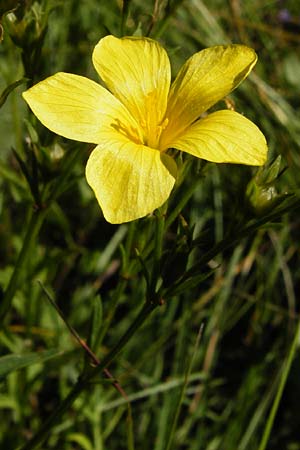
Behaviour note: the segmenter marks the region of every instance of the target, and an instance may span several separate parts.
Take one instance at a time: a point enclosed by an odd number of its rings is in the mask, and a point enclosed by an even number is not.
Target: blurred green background
[[[43,448],[65,450],[109,450],[133,448],[147,450],[255,450],[259,448],[269,412],[279,388],[279,381],[297,329],[300,270],[299,258],[300,226],[299,210],[288,206],[269,226],[263,226],[231,245],[225,246],[203,268],[203,280],[169,298],[151,317],[110,367],[131,401],[132,418],[128,418],[126,402],[114,388],[101,380],[80,396],[52,431]],[[251,75],[226,102],[256,123],[268,140],[270,163],[281,154],[275,177],[260,186],[256,168],[209,164],[186,160],[188,175],[170,198],[169,215],[197,176],[200,180],[192,196],[165,235],[165,258],[161,274],[167,287],[220,241],[234,238],[238,225],[273,212],[286,194],[300,195],[300,10],[298,1],[242,0],[131,1],[101,0],[31,1],[19,2],[1,0],[0,5],[3,26],[0,47],[0,92],[26,76],[30,85],[60,70],[98,79],[91,61],[93,46],[106,34],[148,35],[158,39],[168,51],[174,75],[189,56],[207,46],[230,43],[242,43],[255,49],[260,59]],[[116,226],[106,223],[83,175],[89,147],[55,136],[43,127],[29,112],[21,96],[27,80],[11,92],[0,110],[0,285],[4,291],[13,272],[35,201],[15,151],[45,194],[60,177],[72,155],[79,153],[69,178],[50,207],[37,239],[33,240],[5,326],[0,331],[0,449],[16,449],[32,436],[74,384],[84,364],[84,354],[53,307],[48,302],[40,281],[55,299],[67,320],[83,339],[88,339],[93,318],[101,332],[95,352],[101,359],[130,325],[145,298],[145,282],[137,248],[149,268],[153,262],[147,248],[153,238],[155,217],[149,217],[135,223]],[[271,450],[300,450],[300,358],[296,353],[267,447]],[[183,381],[192,355],[193,361],[187,384]],[[193,350],[200,326],[203,330],[198,348]],[[175,419],[179,403],[181,407],[177,423]],[[128,18],[124,14],[124,6],[128,6]]]

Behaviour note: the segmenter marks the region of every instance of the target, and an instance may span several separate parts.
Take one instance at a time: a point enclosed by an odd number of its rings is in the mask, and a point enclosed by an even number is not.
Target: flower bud
[[[279,170],[280,170],[281,156],[278,156],[271,165],[260,167],[256,175],[249,183],[247,187],[246,194],[254,211],[256,215],[262,215],[268,212],[280,202],[285,195],[279,195],[275,187],[275,183],[280,175]]]
[[[31,0],[27,2],[22,2],[13,10],[7,13],[4,21],[5,29],[10,36],[15,45],[23,49],[32,49],[43,37],[45,33],[47,24],[46,16],[43,12],[41,6],[37,1],[32,4]]]

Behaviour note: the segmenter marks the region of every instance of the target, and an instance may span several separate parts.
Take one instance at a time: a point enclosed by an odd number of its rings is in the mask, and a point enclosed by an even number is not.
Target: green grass
[[[54,411],[70,394],[83,370],[92,374],[91,360],[77,341],[79,335],[101,361],[109,358],[110,379],[98,371],[52,427],[39,448],[66,450],[178,450],[300,450],[299,421],[298,416],[300,389],[298,341],[300,264],[299,257],[300,156],[299,87],[299,11],[295,0],[285,1],[284,6],[292,16],[289,22],[280,21],[281,3],[274,1],[160,1],[153,20],[154,2],[128,1],[129,14],[123,29],[125,34],[146,34],[159,39],[169,52],[174,75],[189,56],[207,46],[234,42],[247,44],[257,50],[259,61],[254,72],[230,97],[236,109],[255,122],[268,138],[270,164],[281,154],[280,165],[271,182],[278,194],[274,202],[261,205],[261,199],[253,194],[258,187],[257,168],[206,163],[185,156],[182,161],[183,175],[168,203],[166,217],[160,211],[139,221],[118,226],[106,223],[84,177],[84,170],[90,147],[61,138],[46,130],[29,111],[20,95],[26,85],[11,85],[26,76],[34,83],[58,71],[66,71],[98,79],[90,61],[94,45],[106,34],[122,35],[121,3],[114,0],[60,1],[41,0],[30,6],[25,19],[20,12],[20,25],[8,24],[8,16],[2,18],[4,33],[0,49],[0,94],[10,85],[1,109],[0,132],[0,283],[2,290],[0,309],[3,323],[0,332],[0,449],[13,450],[26,445]],[[131,327],[158,281],[162,300],[119,353],[118,343]],[[10,1],[1,3],[0,14],[12,8]],[[61,313],[52,306],[54,300]],[[27,19],[28,29],[22,28]]]

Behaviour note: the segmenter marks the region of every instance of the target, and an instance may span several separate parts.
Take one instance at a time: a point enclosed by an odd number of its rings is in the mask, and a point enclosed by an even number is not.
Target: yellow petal
[[[195,54],[184,64],[171,87],[167,113],[169,120],[169,124],[164,133],[162,148],[168,146],[168,139],[172,136],[178,135],[188,126],[201,116],[200,115],[217,102],[222,99],[240,84],[249,73],[255,64],[257,59],[256,53],[252,49],[242,45],[230,45],[228,46],[216,46],[205,49]]]
[[[169,60],[166,52],[157,42],[148,38],[144,38],[128,37],[119,39],[113,36],[107,36],[99,41],[94,50],[93,55],[93,62],[97,71],[109,90],[123,103],[139,123],[144,130],[144,144],[150,146],[154,145],[157,135],[160,130],[166,109],[169,90],[171,73]]]
[[[263,165],[267,157],[267,146],[265,138],[263,134],[255,124],[237,112],[225,110],[215,112],[196,122],[180,137],[173,142],[171,146],[200,158],[213,162],[222,163],[235,163],[251,165]]]
[[[169,196],[175,182],[176,172],[176,164],[169,156],[151,148],[135,144],[131,142],[122,136],[116,133],[111,135],[108,139],[94,149],[89,158],[86,168],[87,181],[93,190],[105,217],[111,223],[121,223],[131,221],[147,215],[163,204]]]
[[[126,109],[113,95],[104,88],[95,82],[84,77],[67,73],[58,73],[33,86],[33,87],[23,93],[24,98],[34,113],[43,124],[52,131],[62,136],[76,140],[96,144],[100,142],[101,134],[105,129],[110,128],[125,130],[133,140],[141,141],[138,137],[139,132],[139,128]]]

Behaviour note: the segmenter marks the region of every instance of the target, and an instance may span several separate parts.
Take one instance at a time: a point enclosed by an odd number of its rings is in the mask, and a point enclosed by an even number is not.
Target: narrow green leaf
[[[130,403],[128,403],[127,408],[127,416],[126,420],[127,424],[127,449],[130,450],[135,450],[134,439],[133,422],[131,406],[130,407]]]
[[[14,148],[11,149],[25,177],[30,189],[32,197],[37,205],[41,205],[40,197],[39,188],[38,165],[35,154],[32,150],[29,153],[30,160],[25,162]],[[31,165],[30,170],[28,169]]]
[[[121,23],[121,35],[126,35],[126,23],[128,19],[130,10],[130,5],[132,0],[123,0],[122,16]]]
[[[102,300],[100,295],[97,295],[93,300],[93,307],[91,320],[90,333],[88,340],[88,344],[91,349],[96,353],[97,353],[97,347],[98,347],[101,334],[102,325],[103,319],[103,311]]]
[[[199,259],[183,276],[184,279],[188,279],[195,275],[199,274],[210,260],[223,251],[232,247],[246,237],[248,237],[260,229],[273,227],[273,222],[278,220],[285,214],[300,208],[300,199],[293,194],[290,194],[272,211],[257,219],[250,220],[249,222],[239,229],[235,230],[234,234],[230,234],[220,241],[201,257]]]
[[[26,83],[28,80],[28,78],[24,78],[20,79],[7,86],[3,91],[0,96],[0,108],[2,107],[7,99],[9,94],[16,88],[22,84]]]
[[[141,390],[129,395],[127,401],[125,398],[121,397],[103,404],[99,408],[101,412],[109,411],[120,407],[128,403],[128,401],[131,403],[147,398],[161,394],[166,393],[172,390],[182,386],[183,383],[185,383],[185,377],[175,378]],[[204,382],[206,379],[205,373],[201,372],[191,373],[188,380],[189,384],[194,381],[199,382]]]
[[[203,329],[203,323],[199,329],[191,356],[188,358],[184,378],[184,382],[182,385],[180,393],[176,407],[168,436],[168,441],[165,448],[167,450],[171,450],[179,418],[179,416],[183,402],[192,369],[195,355],[198,349],[202,335]]]
[[[17,161],[24,176],[29,185],[31,190],[31,178],[30,173],[25,162],[23,160],[19,155],[17,151],[13,148],[12,147],[12,151]]]
[[[67,440],[75,443],[79,445],[81,450],[93,450],[93,445],[89,439],[84,435],[80,433],[71,433],[67,436]]]
[[[188,279],[184,279],[176,283],[169,288],[164,291],[162,295],[164,299],[175,296],[194,288],[199,285],[199,284],[210,276],[216,271],[214,270],[210,270],[210,271],[203,273],[196,274]],[[183,276],[184,278],[184,273]]]
[[[262,438],[260,443],[259,450],[265,450],[267,446],[274,423],[276,415],[277,414],[280,402],[281,402],[284,390],[292,365],[296,352],[298,345],[300,334],[300,321],[298,321],[296,331],[293,339],[286,359],[283,364],[282,369],[281,377],[279,381],[278,389],[271,409],[269,415],[267,419]]]
[[[64,351],[59,351],[56,349],[50,349],[52,350],[47,350],[39,352],[34,353],[22,354],[14,354],[6,355],[0,358],[0,377],[6,377],[9,373],[22,368],[38,363],[43,363],[48,360],[63,355]]]

